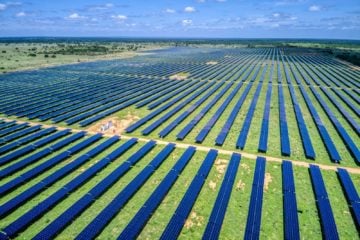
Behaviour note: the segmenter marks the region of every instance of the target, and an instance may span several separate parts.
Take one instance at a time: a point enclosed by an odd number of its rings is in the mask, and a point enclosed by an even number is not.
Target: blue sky
[[[253,0],[154,0],[119,0],[115,1],[75,0],[50,0],[6,1],[0,0],[0,36],[83,36],[124,37],[128,36],[141,37],[200,37],[223,38],[323,38],[360,39],[360,0],[344,0],[340,1],[324,0],[277,0],[273,1]]]

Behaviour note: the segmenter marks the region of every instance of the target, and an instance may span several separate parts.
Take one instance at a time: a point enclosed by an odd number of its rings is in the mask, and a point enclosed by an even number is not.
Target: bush
[[[4,51],[3,49],[2,53],[6,53],[5,49]]]
[[[47,54],[45,54],[44,57],[47,58],[50,56]]]
[[[28,56],[34,57],[38,56],[34,53],[30,53]]]
[[[56,58],[56,55],[54,54],[50,57],[55,58]]]

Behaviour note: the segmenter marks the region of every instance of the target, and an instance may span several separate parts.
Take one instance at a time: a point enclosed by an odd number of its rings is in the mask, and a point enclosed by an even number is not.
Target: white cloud
[[[189,13],[194,12],[197,10],[193,7],[189,6],[187,7],[186,8],[185,6],[184,11]]]
[[[73,13],[71,14],[67,17],[66,18],[66,19],[73,20],[86,19],[86,17],[84,16],[82,16],[77,13]]]
[[[169,8],[164,11],[167,13],[175,13],[177,12],[173,9],[169,9]]]
[[[113,19],[121,21],[124,21],[128,19],[127,16],[123,15],[122,15],[118,14],[120,15],[115,15],[111,16]]]
[[[321,9],[322,8],[318,5],[313,5],[309,7],[309,11],[315,12],[316,11],[320,11]]]
[[[22,3],[20,2],[7,2],[5,3],[0,3],[0,11],[7,9],[9,7],[14,7],[22,5]]]
[[[274,12],[273,17],[277,17],[276,18],[280,16],[280,14],[279,13],[275,13]]]
[[[204,1],[206,0],[197,0],[197,2],[202,3],[206,2]]]
[[[5,10],[7,6],[8,5],[4,4],[0,3],[0,11],[3,10]]]
[[[104,5],[106,6],[104,7],[110,8],[114,7],[114,4],[110,3],[108,3]]]
[[[191,23],[193,23],[191,19],[184,19],[183,21],[182,19],[182,25],[184,26],[188,26],[193,24]]]
[[[16,15],[16,17],[22,17],[26,16],[26,13],[24,12],[18,12]]]
[[[226,2],[228,0],[215,0],[218,2]]]

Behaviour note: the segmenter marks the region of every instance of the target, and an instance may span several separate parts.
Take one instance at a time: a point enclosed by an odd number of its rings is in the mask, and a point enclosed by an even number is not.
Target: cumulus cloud
[[[84,19],[87,17],[77,14],[79,13],[73,13],[71,14],[65,18],[71,20],[77,20]]]
[[[5,10],[7,7],[7,5],[2,3],[0,3],[0,11],[3,10]]]
[[[15,6],[19,6],[23,4],[20,2],[7,2],[5,3],[0,3],[0,11],[7,9],[9,7]]]
[[[194,12],[197,10],[193,7],[189,6],[187,7],[186,8],[185,6],[184,11],[189,13]]]
[[[184,26],[188,26],[193,24],[191,23],[193,23],[191,19],[184,19],[183,21],[182,19],[182,25]]]
[[[172,9],[169,8],[164,11],[167,13],[175,13],[177,12],[173,9]]]
[[[276,18],[280,16],[280,14],[278,13],[273,13],[273,17],[277,17]]]
[[[316,12],[316,11],[320,11],[321,9],[322,8],[318,5],[313,5],[309,7],[309,11]]]
[[[110,16],[114,19],[120,21],[124,21],[128,19],[128,17],[124,15],[118,14],[120,15],[116,15]]]
[[[26,13],[24,12],[18,12],[16,15],[16,17],[22,17],[26,16]]]

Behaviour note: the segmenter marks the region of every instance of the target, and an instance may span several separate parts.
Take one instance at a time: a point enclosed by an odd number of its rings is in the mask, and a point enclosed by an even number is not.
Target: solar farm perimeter
[[[0,239],[213,239],[358,239],[360,228],[360,168],[360,70],[355,66],[305,49],[267,48],[170,48],[127,59],[75,64],[6,74],[0,76]],[[121,119],[127,119],[127,123],[121,131],[99,131],[105,124],[122,124]]]

